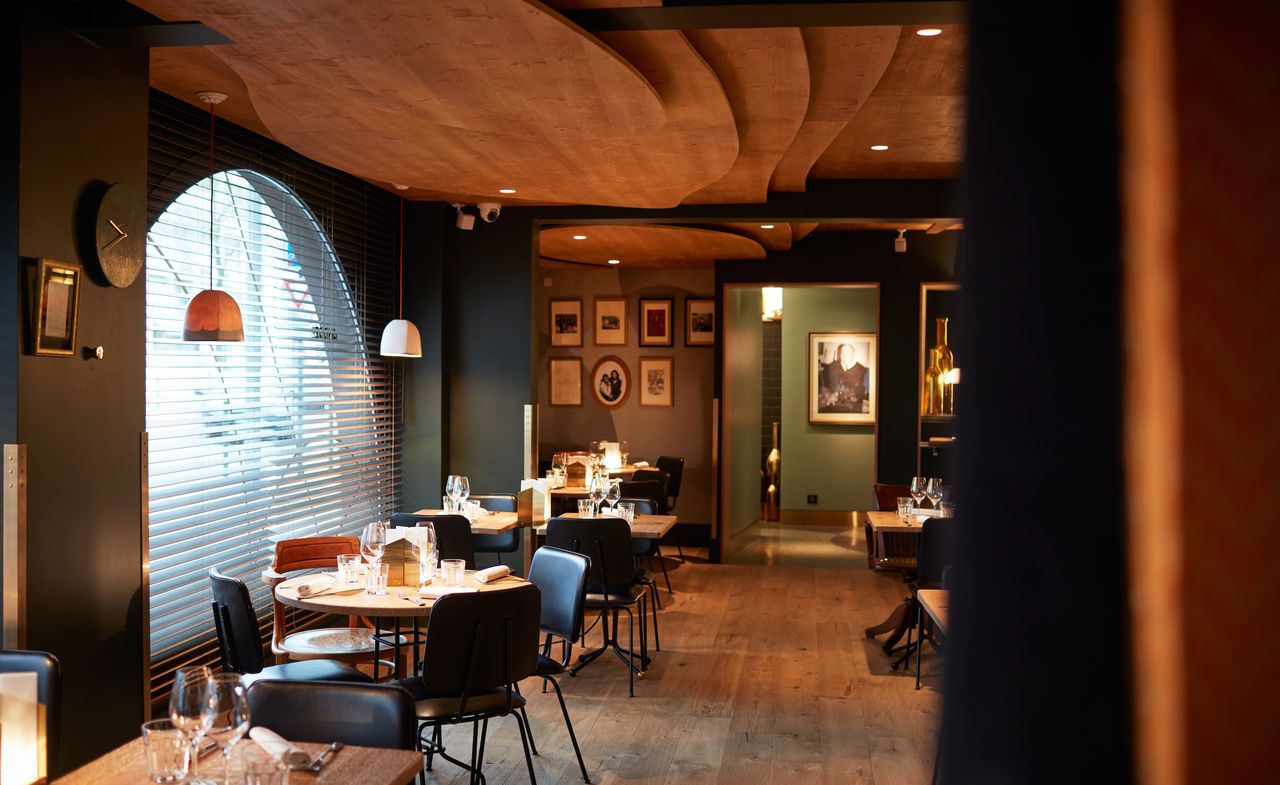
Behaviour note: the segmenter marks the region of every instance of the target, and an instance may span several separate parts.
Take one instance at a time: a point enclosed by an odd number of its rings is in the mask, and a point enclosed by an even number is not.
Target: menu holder
[[[523,526],[539,526],[550,518],[550,505],[551,497],[549,485],[545,479],[527,479],[521,481],[521,486],[518,498],[518,522]]]
[[[419,548],[407,538],[403,537],[386,545],[383,556],[382,561],[388,568],[388,585],[417,586],[421,584],[421,575],[419,561]]]

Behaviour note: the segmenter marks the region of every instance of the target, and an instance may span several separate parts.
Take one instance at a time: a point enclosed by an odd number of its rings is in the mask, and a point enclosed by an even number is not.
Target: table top
[[[289,785],[333,785],[356,782],[366,785],[406,785],[414,780],[423,764],[422,754],[414,751],[347,746],[331,755],[319,773],[292,771],[288,774]],[[144,747],[141,738],[137,738],[54,781],[51,785],[152,785],[147,772]],[[221,763],[216,752],[200,757],[201,769],[220,773]],[[316,756],[328,746],[323,744],[297,743],[298,747]],[[240,755],[234,749],[231,756],[232,782],[240,781],[235,773],[239,768]],[[245,739],[237,747],[254,742]]]
[[[588,489],[584,486],[562,486],[564,487],[552,488],[550,492],[552,496],[580,496],[585,498],[589,493]]]
[[[331,614],[379,617],[429,617],[435,599],[419,595],[417,587],[397,586],[388,586],[388,594],[381,596],[369,595],[361,589],[348,593],[325,594],[304,599],[298,597],[296,588],[276,587],[274,596],[284,605]],[[467,571],[464,585],[484,591],[496,591],[524,584],[524,579],[512,575],[491,583],[481,584],[474,580],[474,571]],[[397,595],[397,590],[404,591],[409,597],[421,600],[426,605],[420,606],[413,602],[401,599]]]
[[[677,522],[677,516],[671,515],[636,515],[634,523],[631,528],[631,534],[633,538],[646,539],[659,539],[672,529]],[[545,524],[536,529],[537,534],[545,536],[546,530]],[[573,518],[581,517],[576,513],[571,513],[558,517]]]
[[[949,608],[949,590],[921,589],[917,591],[917,599],[922,607],[935,622],[944,634],[948,634]]]
[[[518,514],[514,512],[491,512],[471,522],[471,530],[473,534],[498,534],[507,532],[519,526]],[[434,509],[424,509],[415,511],[414,515],[431,515],[458,514],[456,513],[446,513],[442,510]]]
[[[865,513],[874,532],[910,532],[917,533],[921,531],[922,523],[926,518],[915,515],[904,522],[895,511],[870,511]]]

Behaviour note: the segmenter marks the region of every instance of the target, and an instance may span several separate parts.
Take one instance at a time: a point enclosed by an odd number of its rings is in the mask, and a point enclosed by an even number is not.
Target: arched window
[[[270,596],[260,577],[277,539],[358,532],[366,522],[387,519],[394,505],[393,422],[385,379],[370,360],[357,304],[337,255],[312,211],[285,185],[255,172],[239,169],[217,173],[182,192],[159,216],[148,232],[146,294],[146,416],[149,460],[148,495],[150,650],[153,686],[176,666],[214,651],[208,568],[215,566],[245,581],[262,618],[269,612]],[[228,291],[240,304],[246,337],[243,343],[189,343],[182,340],[184,309],[194,294],[211,286],[211,253],[214,287]],[[213,231],[210,239],[210,187],[213,191]]]

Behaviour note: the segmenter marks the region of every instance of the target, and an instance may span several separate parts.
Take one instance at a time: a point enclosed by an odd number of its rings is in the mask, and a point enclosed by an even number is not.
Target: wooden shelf
[[[921,422],[953,422],[955,419],[955,415],[919,415]]]

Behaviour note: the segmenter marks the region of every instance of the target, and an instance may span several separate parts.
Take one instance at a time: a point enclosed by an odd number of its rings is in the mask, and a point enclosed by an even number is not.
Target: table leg
[[[923,607],[918,601],[916,604],[917,643],[916,656],[916,680],[915,689],[919,690],[921,686],[921,676],[920,669],[924,638],[923,621]]]

